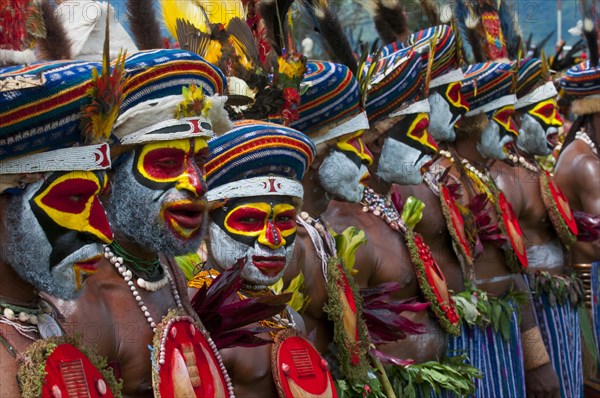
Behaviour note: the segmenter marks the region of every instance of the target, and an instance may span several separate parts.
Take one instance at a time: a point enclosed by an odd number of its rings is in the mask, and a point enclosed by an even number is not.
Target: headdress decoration
[[[459,50],[457,44],[456,37],[451,27],[447,25],[439,25],[411,34],[406,40],[406,45],[415,47],[421,54],[423,66],[428,65],[431,61],[431,81],[428,83],[430,88],[439,86],[463,80],[464,75],[460,67]],[[424,46],[429,46],[433,48],[428,49]],[[433,57],[429,56],[433,53]]]
[[[385,117],[392,117],[421,112],[429,112],[429,104],[424,95],[423,72],[421,56],[413,47],[407,47],[377,61],[375,72],[370,83],[366,105],[366,109],[370,122],[373,123]],[[367,64],[362,68],[369,68],[372,66]]]
[[[565,76],[560,81],[561,86],[565,93],[575,98],[572,104],[572,109],[575,114],[579,115],[583,115],[600,112],[600,63],[597,38],[599,33],[594,20],[597,11],[593,2],[585,0],[581,0],[584,18],[584,34],[587,41],[589,54],[589,60],[574,66],[567,71]]]
[[[558,93],[552,81],[550,81],[549,71],[545,57],[541,59],[532,58],[521,61],[519,67],[517,85],[517,96],[518,100],[515,106],[517,110],[557,96]]]
[[[0,0],[0,25],[2,28],[2,33],[0,36],[0,65],[11,65],[31,63],[36,61],[35,55],[32,49],[35,44],[35,39],[44,36],[44,26],[41,20],[41,14],[36,2],[28,0]]]
[[[373,10],[372,10],[375,27],[381,39],[386,46],[399,40],[403,40],[410,34],[410,30],[408,28],[408,21],[403,2],[399,0],[375,0],[373,6]]]
[[[272,123],[252,120],[234,121],[234,128],[222,136],[209,140],[209,160],[205,166],[208,189],[207,199],[211,201],[253,196],[271,195],[290,196],[301,200],[303,196],[303,189],[300,182],[316,154],[315,144],[303,134],[293,129]]]
[[[511,65],[503,63],[488,62],[484,63],[471,65],[466,68],[461,91],[465,98],[471,106],[471,110],[465,116],[474,116],[479,114],[491,112],[508,105],[512,105],[516,103],[517,99],[514,93],[514,84],[513,80],[514,72]]]
[[[516,58],[522,47],[522,37],[518,27],[518,22],[516,14],[516,6],[512,0],[457,0],[454,10],[458,25],[462,35],[465,52],[470,63],[490,61],[497,61]]]
[[[201,137],[208,138],[226,131],[232,126],[224,109],[225,97],[220,96],[226,88],[226,80],[220,70],[197,55],[186,51],[173,49],[142,51],[127,58],[125,64],[126,81],[124,85],[125,100],[122,105],[122,113],[116,121],[114,133],[120,144],[125,145],[188,138]]]
[[[307,72],[302,83],[306,88],[301,97],[301,104],[299,110],[299,119],[290,126],[309,135],[316,145],[331,139],[354,132],[369,128],[368,117],[362,106],[358,82],[348,67],[336,63],[321,61],[310,61],[307,65]]]
[[[136,45],[140,50],[158,49],[163,47],[163,41],[160,30],[160,25],[158,21],[154,7],[154,2],[146,0],[127,0],[127,17],[129,21],[129,25]]]
[[[195,52],[221,68],[232,81],[229,94],[234,100],[244,100],[239,104],[231,104],[244,106],[231,109],[234,118],[279,119],[286,125],[297,119],[297,108],[300,102],[299,85],[305,70],[306,59],[294,50],[285,28],[286,18],[291,2],[287,0],[265,1],[259,4],[257,19],[263,17],[261,30],[252,32],[249,23],[256,27],[261,23],[247,21],[241,0],[229,0],[216,7],[209,1],[179,1],[162,0],[163,13],[166,24],[170,31],[177,39],[182,48]],[[269,52],[272,48],[275,52],[276,56]]]

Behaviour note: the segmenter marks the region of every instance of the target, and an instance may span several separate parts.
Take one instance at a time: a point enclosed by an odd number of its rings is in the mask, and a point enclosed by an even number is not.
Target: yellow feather
[[[201,6],[198,5],[196,1],[184,0],[160,0],[164,22],[167,28],[173,37],[177,37],[176,30],[176,23],[177,19],[182,19],[188,21],[201,31],[206,33],[210,33],[210,30],[206,16]]]
[[[198,6],[203,7],[211,23],[216,24],[220,23],[226,26],[229,21],[234,17],[238,17],[244,20],[246,19],[244,8],[243,4],[241,0],[221,0],[217,1],[211,0],[193,0],[187,2],[194,3]]]

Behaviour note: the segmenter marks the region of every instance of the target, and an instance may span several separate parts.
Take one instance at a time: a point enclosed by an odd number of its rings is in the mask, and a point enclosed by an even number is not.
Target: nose
[[[283,246],[286,242],[282,236],[280,231],[272,220],[268,220],[263,230],[260,234],[258,238],[258,243],[271,249],[277,249]]]
[[[176,186],[177,190],[186,190],[193,194],[194,196],[198,197],[202,197],[206,193],[207,189],[206,183],[203,174],[193,160],[189,159],[187,161],[187,169],[186,171],[179,180]]]
[[[361,143],[361,148],[363,148],[361,155],[363,155],[361,157],[362,163],[368,166],[372,165],[374,160],[374,156],[367,146],[365,144],[362,138],[363,137],[359,137],[360,145]]]

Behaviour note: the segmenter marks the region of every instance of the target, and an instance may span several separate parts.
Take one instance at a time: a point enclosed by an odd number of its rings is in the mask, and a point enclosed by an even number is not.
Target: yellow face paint
[[[237,236],[245,240],[249,240],[246,238],[257,239],[260,244],[272,249],[276,249],[286,245],[286,238],[296,233],[296,207],[286,203],[281,203],[273,205],[262,202],[257,203],[247,203],[236,207],[227,213],[224,220],[224,227],[229,233]]]
[[[541,123],[545,130],[549,127],[560,127],[564,124],[558,112],[558,107],[556,99],[550,98],[536,104],[530,109],[526,112],[529,114]]]
[[[453,114],[457,111],[461,113],[466,113],[471,109],[461,92],[462,82],[453,82],[448,85],[445,93],[445,97],[448,102],[453,108]]]
[[[436,153],[438,152],[438,148],[437,144],[431,135],[427,130],[429,126],[429,115],[426,113],[419,113],[414,119],[408,128],[407,137],[412,140],[417,142],[421,146],[426,147],[432,150]]]
[[[357,132],[340,137],[336,143],[336,147],[342,151],[349,152],[355,154],[361,161],[363,163],[369,166],[373,163],[373,156],[369,149],[365,145],[362,139],[363,133],[364,135],[364,130],[359,130]]]
[[[97,196],[106,185],[106,177],[102,182],[97,174],[92,172],[76,171],[61,175],[49,183],[32,199],[36,207],[42,211],[58,226],[74,231],[90,234],[105,243],[111,243],[113,236],[105,212]]]
[[[509,133],[515,136],[519,135],[517,126],[513,118],[513,115],[515,111],[514,105],[508,105],[499,109],[493,114],[492,118],[504,131],[500,133],[503,135]]]
[[[207,141],[203,138],[194,138],[152,143],[144,145],[138,155],[135,165],[136,172],[154,187],[161,187],[165,189],[171,185],[180,190],[186,190],[199,197],[203,195],[206,190],[204,179],[204,158],[207,154]]]

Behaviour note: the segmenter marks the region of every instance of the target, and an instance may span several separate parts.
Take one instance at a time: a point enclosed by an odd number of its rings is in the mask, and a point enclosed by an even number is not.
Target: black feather
[[[597,67],[599,63],[598,34],[598,32],[595,19],[597,15],[596,2],[593,0],[581,0],[582,15],[584,16],[584,36],[587,42],[588,48],[590,65],[593,67]]]
[[[278,55],[282,55],[283,50],[286,46],[287,28],[287,13],[293,3],[293,0],[262,0],[258,6],[258,13],[264,22],[268,38],[272,47],[277,53]]]
[[[508,55],[510,59],[517,59],[522,49],[523,42],[520,30],[519,30],[516,12],[516,4],[511,0],[502,0],[502,1],[498,10],[498,15],[501,22],[501,28],[503,32],[506,43]]]
[[[195,53],[205,58],[211,41],[211,35],[207,33],[199,31],[197,27],[188,21],[178,18],[176,21],[176,35],[181,49]]]
[[[382,0],[376,0],[375,24],[382,40],[387,44],[391,43],[397,40],[403,40],[410,34],[410,30],[408,28],[408,23],[405,11],[401,1],[397,0],[393,8],[387,7]],[[389,31],[393,32],[391,37]]]
[[[127,0],[127,14],[130,24],[130,28],[137,47],[141,50],[157,49],[163,47],[163,42],[161,34],[159,22],[153,4],[155,2],[148,0]]]
[[[227,32],[238,40],[242,45],[245,55],[256,65],[260,65],[260,61],[259,50],[257,46],[256,41],[250,28],[246,22],[237,17],[234,17],[228,23],[227,28]]]
[[[306,1],[305,6],[315,21],[317,26],[318,31],[325,47],[336,62],[346,65],[355,76],[357,72],[357,61],[355,57],[350,43],[335,12],[324,2],[320,6],[319,2]]]
[[[549,39],[554,35],[555,31],[551,31],[541,42],[537,44],[535,50],[534,48],[532,57],[535,58],[539,58],[541,54],[541,53]]]
[[[46,32],[46,37],[38,39],[38,48],[40,52],[39,59],[50,60],[55,60],[72,59],[71,46],[72,45],[67,36],[65,28],[57,17],[53,9],[48,0],[46,0],[41,2],[41,11],[43,16]]]

